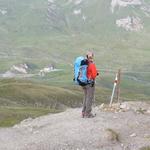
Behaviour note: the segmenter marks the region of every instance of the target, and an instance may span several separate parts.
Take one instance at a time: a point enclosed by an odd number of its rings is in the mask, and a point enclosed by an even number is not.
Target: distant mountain
[[[150,60],[149,62],[150,52],[149,48],[150,46],[150,37],[149,33],[150,29],[150,2],[147,0],[83,0],[40,0],[36,1],[32,0],[0,0],[0,63],[1,71],[8,69],[12,65],[26,62],[33,63],[38,66],[44,66],[51,63],[55,63],[59,65],[67,65],[72,63],[75,56],[84,54],[90,48],[94,49],[96,56],[96,60],[99,66],[103,68],[113,68],[115,69],[120,67],[124,69],[149,70]]]

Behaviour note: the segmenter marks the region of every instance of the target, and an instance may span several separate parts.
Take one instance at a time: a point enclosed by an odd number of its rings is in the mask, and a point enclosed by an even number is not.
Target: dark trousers
[[[94,98],[95,86],[87,85],[83,87],[84,95],[83,103],[83,107],[82,112],[89,113],[91,113],[92,109],[92,105],[94,101]]]

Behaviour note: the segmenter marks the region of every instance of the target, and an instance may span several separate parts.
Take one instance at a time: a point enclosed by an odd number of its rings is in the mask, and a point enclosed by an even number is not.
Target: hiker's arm
[[[92,64],[91,68],[92,66],[92,71],[91,69],[92,73],[92,79],[95,79],[98,73],[97,69],[96,68],[95,64]]]

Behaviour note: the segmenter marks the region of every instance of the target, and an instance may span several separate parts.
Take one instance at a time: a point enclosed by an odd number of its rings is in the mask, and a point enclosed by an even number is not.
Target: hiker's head
[[[89,61],[93,61],[94,55],[95,54],[91,51],[88,51],[86,56]]]

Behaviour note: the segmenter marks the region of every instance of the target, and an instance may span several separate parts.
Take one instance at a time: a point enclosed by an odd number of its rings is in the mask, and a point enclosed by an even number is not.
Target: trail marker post
[[[113,88],[110,102],[109,107],[113,106],[112,105],[114,95],[116,86],[118,81],[118,74],[116,74],[116,75]]]
[[[116,78],[115,76],[114,84],[113,88],[110,102],[109,107],[113,106],[112,105],[113,99],[115,92],[116,87],[117,89],[117,94],[116,92],[117,96],[117,102],[120,103],[120,98],[119,100],[120,96],[120,88],[121,74],[121,68],[120,70],[119,68],[118,73],[116,73]]]

